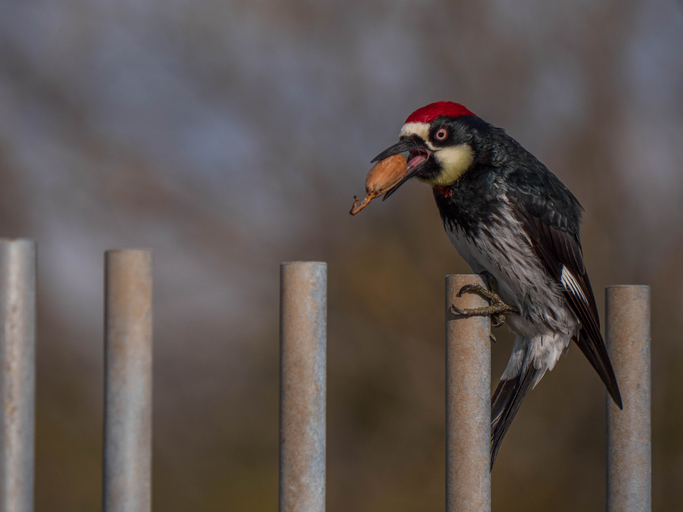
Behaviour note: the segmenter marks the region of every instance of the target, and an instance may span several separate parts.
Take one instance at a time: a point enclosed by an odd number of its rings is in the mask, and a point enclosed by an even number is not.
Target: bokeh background
[[[39,319],[37,405],[37,511],[97,511],[101,501],[103,251],[110,248],[153,248],[155,261],[154,509],[160,511],[267,511],[277,507],[279,262],[291,260],[324,260],[329,264],[328,510],[361,512],[442,510],[444,502],[444,392],[443,275],[468,271],[445,237],[429,189],[416,182],[353,218],[347,214],[354,194],[361,194],[370,159],[395,141],[402,122],[412,110],[435,100],[454,99],[512,135],[550,167],[575,193],[586,209],[583,236],[585,258],[600,305],[606,284],[649,284],[653,294],[653,499],[655,511],[682,510],[683,496],[683,345],[680,340],[683,318],[683,3],[674,0],[545,2],[541,0],[462,2],[435,1],[185,0],[4,0],[0,17],[0,235],[32,237],[39,243]],[[604,511],[604,388],[576,347],[527,398],[501,450],[493,475],[494,510]],[[510,336],[501,328],[494,350],[494,375],[499,376],[510,351]]]

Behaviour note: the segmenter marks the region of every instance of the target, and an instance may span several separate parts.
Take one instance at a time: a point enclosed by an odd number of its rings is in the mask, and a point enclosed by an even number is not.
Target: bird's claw
[[[495,314],[491,315],[492,324],[492,328],[496,328],[502,326],[505,322],[505,314],[503,313],[497,313],[499,314]]]
[[[463,286],[456,295],[457,297],[461,297],[463,293],[468,293],[469,290],[476,285],[472,284],[468,284],[464,286]]]
[[[467,310],[463,310],[458,308],[454,305],[451,305],[450,309],[452,313],[457,314],[463,316],[468,316]]]
[[[500,297],[497,292],[497,282],[493,276],[487,276],[490,290],[478,284],[469,284],[462,287],[459,291],[456,296],[460,297],[465,293],[475,293],[490,301],[490,305],[486,307],[463,309],[458,308],[454,305],[451,306],[451,312],[463,316],[490,316],[492,321],[492,327],[500,327],[505,321],[505,313],[512,313],[518,314],[519,312],[516,308],[505,303]]]
[[[495,291],[490,290],[478,284],[469,284],[462,287],[459,291],[456,296],[461,297],[463,293],[468,293],[477,294],[487,299],[492,302],[500,301],[500,299]]]

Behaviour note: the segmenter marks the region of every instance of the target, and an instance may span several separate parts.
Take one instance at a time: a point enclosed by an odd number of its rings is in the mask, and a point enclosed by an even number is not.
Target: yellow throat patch
[[[432,186],[446,186],[451,185],[457,181],[469,168],[472,164],[474,159],[474,154],[471,146],[465,144],[461,144],[456,146],[437,150],[433,153],[433,157],[437,159],[442,170],[440,174],[432,179],[427,180],[417,179]]]

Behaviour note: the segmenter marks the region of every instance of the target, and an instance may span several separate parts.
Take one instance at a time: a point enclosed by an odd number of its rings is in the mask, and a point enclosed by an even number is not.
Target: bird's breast
[[[446,227],[446,232],[449,239],[460,255],[475,273],[481,273],[489,270],[482,262],[483,258],[481,252],[474,243],[472,239],[468,237],[464,231],[456,225],[448,224]]]

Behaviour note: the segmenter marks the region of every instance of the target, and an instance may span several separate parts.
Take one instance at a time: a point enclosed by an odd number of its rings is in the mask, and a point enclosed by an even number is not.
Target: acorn
[[[401,180],[405,175],[407,171],[407,163],[406,158],[399,154],[397,154],[379,161],[371,168],[366,177],[365,182],[366,194],[362,201],[358,197],[354,196],[354,203],[350,212],[351,215],[355,215],[368,205],[371,200],[384,194],[394,188]]]

